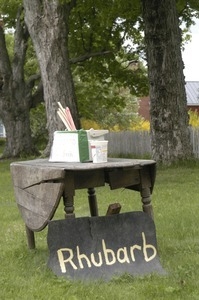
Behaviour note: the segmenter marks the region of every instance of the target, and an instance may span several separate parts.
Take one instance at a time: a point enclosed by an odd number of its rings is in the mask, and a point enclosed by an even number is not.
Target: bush
[[[44,103],[40,103],[36,108],[31,109],[30,114],[30,120],[32,135],[33,140],[36,146],[39,150],[41,150],[45,149],[46,146],[48,141],[48,132],[46,128],[46,118],[45,107]]]
[[[194,111],[190,110],[188,111],[189,117],[189,125],[191,125],[193,127],[199,127],[199,114],[197,110]]]
[[[6,138],[1,137],[0,140],[0,153],[2,154],[5,146],[6,140]]]

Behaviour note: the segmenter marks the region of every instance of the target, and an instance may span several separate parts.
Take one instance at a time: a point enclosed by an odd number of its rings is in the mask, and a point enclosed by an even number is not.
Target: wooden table
[[[109,158],[108,162],[96,164],[92,163],[61,163],[49,162],[48,159],[39,159],[28,161],[22,161],[11,163],[11,171],[13,182],[15,195],[19,210],[25,223],[28,243],[29,248],[35,248],[35,243],[34,232],[43,230],[52,218],[57,208],[61,198],[63,197],[65,214],[66,217],[75,217],[74,210],[74,197],[76,189],[88,189],[88,197],[91,216],[98,216],[98,211],[97,200],[94,188],[109,184],[111,190],[119,188],[125,188],[140,192],[143,210],[145,212],[153,218],[153,211],[151,203],[151,196],[155,180],[156,170],[156,162],[151,160],[125,159]]]

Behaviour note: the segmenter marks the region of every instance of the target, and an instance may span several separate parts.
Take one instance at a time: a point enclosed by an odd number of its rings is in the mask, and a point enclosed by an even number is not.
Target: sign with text
[[[145,213],[141,212],[130,212],[115,215],[98,217],[86,217],[62,220],[50,221],[48,229],[48,245],[50,253],[48,264],[49,268],[58,276],[64,276],[69,279],[86,280],[94,280],[98,279],[107,280],[116,276],[120,276],[125,273],[136,275],[143,275],[156,272],[162,274],[164,273],[157,254],[157,247],[155,227],[153,220]]]

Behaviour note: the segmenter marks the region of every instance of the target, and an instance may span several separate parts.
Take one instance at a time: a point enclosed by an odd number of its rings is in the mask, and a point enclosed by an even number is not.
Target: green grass
[[[167,276],[151,275],[136,278],[126,275],[108,282],[95,282],[85,283],[69,281],[54,275],[47,267],[48,251],[46,239],[47,229],[36,233],[37,250],[27,250],[26,238],[24,225],[15,201],[9,168],[11,161],[7,160],[0,162],[0,281],[0,299],[11,300],[25,300],[66,299],[73,300],[92,299],[125,300],[133,299],[140,300],[180,299],[190,300],[199,299],[199,228],[198,223],[199,201],[199,162],[192,163],[165,168],[159,167],[152,197],[157,235],[158,248],[161,264],[167,272]],[[122,212],[133,210],[140,210],[141,206],[139,193],[123,190],[110,191],[108,187],[97,188],[98,203],[100,215],[104,215],[109,203],[120,202],[122,206]],[[86,191],[82,190],[76,192],[76,216],[85,216],[89,214]],[[63,218],[63,207],[61,203],[54,219]]]

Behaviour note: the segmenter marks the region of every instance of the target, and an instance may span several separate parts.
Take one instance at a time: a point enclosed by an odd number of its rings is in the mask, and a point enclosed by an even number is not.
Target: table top
[[[116,158],[108,158],[108,161],[104,163],[100,163],[84,162],[83,163],[77,162],[51,162],[50,163],[48,159],[38,159],[23,161],[14,162],[10,165],[12,166],[16,165],[37,167],[48,168],[52,168],[66,170],[77,170],[82,171],[80,170],[101,169],[117,168],[128,167],[136,167],[156,164],[157,163],[153,160],[134,159]]]
[[[113,190],[120,187],[124,188],[127,187],[139,191],[141,185],[146,185],[152,191],[155,179],[156,162],[152,160],[126,159],[116,158],[109,158],[106,163],[95,163],[89,162],[85,163],[63,162],[51,162],[47,159],[38,159],[23,161],[19,161],[11,163],[11,172],[16,200],[21,214],[27,227],[34,231],[40,231],[46,226],[53,216],[59,203],[66,187],[70,194],[74,195],[74,189],[104,186],[107,182]]]

